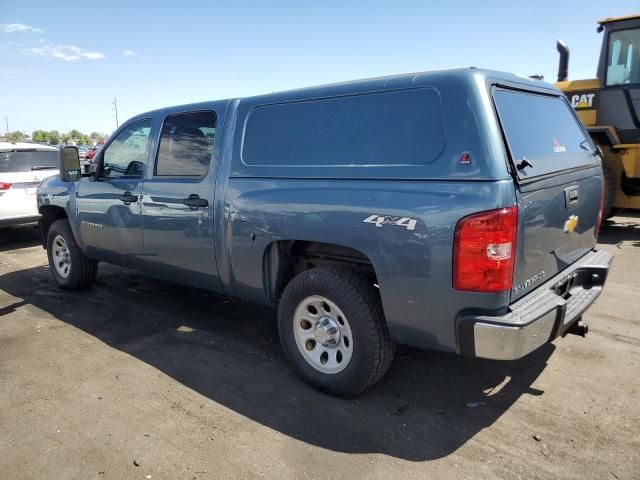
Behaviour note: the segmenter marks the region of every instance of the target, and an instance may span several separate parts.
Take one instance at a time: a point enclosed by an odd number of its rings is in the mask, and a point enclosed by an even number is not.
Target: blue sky
[[[639,0],[593,1],[400,1],[242,1],[136,1],[112,0],[99,2],[0,0],[0,130],[5,131],[4,116],[8,117],[10,130],[53,129],[110,132],[116,127],[111,101],[117,96],[120,121],[144,111],[163,106],[248,95],[359,78],[407,72],[473,66],[503,70],[523,75],[542,73],[553,82],[557,68],[556,38],[562,37],[571,48],[570,78],[594,77],[602,35],[596,33],[596,19],[639,12]]]

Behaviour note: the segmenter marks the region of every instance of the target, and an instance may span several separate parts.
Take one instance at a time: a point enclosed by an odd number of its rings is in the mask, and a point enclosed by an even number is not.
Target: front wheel
[[[371,387],[386,373],[392,361],[395,348],[387,329],[378,292],[369,278],[347,269],[333,268],[315,268],[297,275],[286,287],[281,298],[278,311],[279,335],[286,355],[298,375],[313,387],[336,396],[354,396]]]
[[[82,252],[76,242],[67,219],[56,220],[51,226],[47,234],[47,254],[51,273],[55,281],[61,288],[69,290],[79,290],[87,288],[94,282],[97,271],[97,262],[86,257]]]

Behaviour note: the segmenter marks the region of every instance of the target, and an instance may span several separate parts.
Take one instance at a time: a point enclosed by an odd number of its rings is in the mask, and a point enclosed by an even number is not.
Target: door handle
[[[138,195],[132,195],[131,192],[125,192],[124,194],[118,197],[120,201],[121,201],[128,205],[133,202],[137,202],[138,200]]]
[[[183,204],[190,207],[191,208],[203,208],[208,206],[208,201],[205,199],[200,198],[197,194],[191,194],[188,198],[184,199],[183,200]]]

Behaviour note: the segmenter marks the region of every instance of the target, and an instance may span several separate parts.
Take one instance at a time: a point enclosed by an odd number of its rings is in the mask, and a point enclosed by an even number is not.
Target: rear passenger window
[[[410,89],[260,106],[251,113],[247,121],[242,156],[243,164],[251,166],[315,166],[420,165],[432,162],[441,154],[446,142],[440,98],[436,90],[429,88]]]
[[[194,176],[201,177],[207,174],[212,159],[216,124],[216,114],[212,111],[201,111],[167,116],[162,129],[155,171],[155,176]]]

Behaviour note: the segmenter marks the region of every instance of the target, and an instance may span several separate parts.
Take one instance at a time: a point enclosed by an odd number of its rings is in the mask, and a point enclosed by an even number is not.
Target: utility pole
[[[114,97],[113,103],[114,111],[115,109],[116,126],[116,130],[119,126],[118,117],[117,102],[117,98]]]
[[[5,121],[6,131],[7,136],[9,132],[8,120],[8,118],[6,115],[5,117]]]

